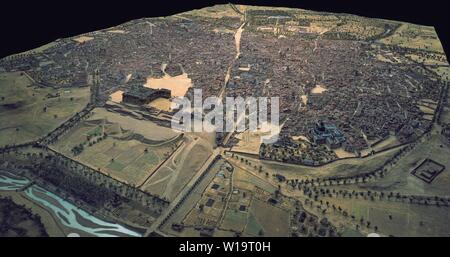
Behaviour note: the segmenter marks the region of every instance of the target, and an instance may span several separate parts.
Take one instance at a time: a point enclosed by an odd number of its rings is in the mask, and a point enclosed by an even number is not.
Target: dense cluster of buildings
[[[241,42],[241,55],[232,69],[232,75],[226,92],[228,96],[250,95],[257,96],[280,96],[280,120],[285,121],[280,135],[291,136],[308,136],[318,119],[324,120],[334,125],[343,136],[329,137],[328,145],[334,148],[340,146],[349,153],[357,153],[367,149],[370,144],[394,135],[403,143],[413,141],[431,127],[433,114],[428,115],[420,110],[419,104],[424,98],[434,102],[438,101],[442,84],[436,74],[432,74],[419,65],[413,65],[404,56],[396,55],[401,60],[397,63],[382,62],[373,56],[380,51],[388,51],[382,47],[376,48],[369,42],[360,41],[316,39],[312,40],[301,35],[295,35],[281,38],[263,33],[244,33]],[[327,90],[317,93],[312,91],[318,85],[323,85]],[[238,69],[249,66],[249,70]]]
[[[240,19],[200,20],[149,18],[136,20],[121,25],[113,29],[107,29],[86,34],[91,40],[81,43],[70,38],[60,39],[58,43],[41,52],[26,54],[0,60],[0,68],[5,71],[26,71],[31,77],[45,86],[77,86],[87,83],[87,74],[92,74],[95,70],[99,70],[100,78],[100,95],[105,102],[109,95],[120,87],[124,85],[129,75],[160,77],[164,75],[162,68],[163,63],[169,64],[165,70],[171,75],[176,75],[180,73],[180,66],[193,82],[193,86],[203,88],[203,93],[205,97],[218,94],[223,83],[225,73],[235,54],[234,38],[232,33],[218,32],[213,30],[220,28],[224,31],[233,31],[240,26]]]
[[[284,125],[281,130],[282,137],[311,136],[313,142],[332,148],[342,147],[349,152],[359,152],[367,148],[369,143],[394,135],[402,142],[412,141],[429,129],[433,121],[419,109],[418,104],[423,98],[438,102],[441,82],[420,65],[414,65],[400,58],[398,63],[383,62],[374,57],[378,52],[395,51],[382,46],[374,47],[371,42],[346,40],[331,40],[319,37],[307,37],[301,33],[282,37],[267,33],[257,32],[250,21],[241,36],[239,57],[235,61],[236,51],[234,32],[243,22],[238,18],[229,18],[203,20],[187,15],[188,19],[140,19],[116,27],[114,34],[107,30],[89,33],[91,40],[81,43],[70,38],[59,40],[56,44],[40,53],[34,53],[0,60],[0,68],[5,71],[24,71],[43,86],[77,86],[89,82],[87,75],[99,70],[99,97],[106,102],[111,92],[128,87],[124,95],[124,101],[129,103],[144,104],[157,97],[167,97],[169,92],[162,90],[157,91],[128,85],[127,77],[162,77],[164,73],[163,64],[167,64],[165,70],[171,75],[177,75],[184,70],[192,81],[193,86],[187,93],[188,97],[192,95],[192,88],[203,88],[203,97],[218,96],[224,83],[225,75],[231,65],[225,96],[280,96],[280,119]],[[290,13],[282,11],[252,11],[247,18],[254,23],[296,22]],[[326,86],[326,91],[319,93],[311,92],[318,84]],[[328,122],[322,128],[314,127],[318,119]]]

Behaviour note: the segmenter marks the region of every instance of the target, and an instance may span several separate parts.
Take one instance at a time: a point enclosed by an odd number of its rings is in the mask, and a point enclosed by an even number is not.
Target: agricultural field
[[[449,193],[448,187],[449,179],[448,170],[450,151],[439,131],[439,127],[435,126],[430,135],[419,141],[415,147],[396,162],[393,166],[389,167],[385,175],[371,182],[347,185],[331,186],[320,188],[320,193],[309,197],[287,187],[283,187],[284,192],[290,195],[294,195],[307,203],[308,210],[326,217],[339,228],[342,236],[346,236],[349,229],[353,231],[350,236],[354,236],[358,233],[368,234],[366,233],[376,232],[384,236],[448,236],[450,232],[449,228],[449,213],[445,204],[428,204],[422,201],[418,203],[417,197],[427,197],[431,199],[446,198]],[[412,172],[426,173],[416,177]]]
[[[207,228],[214,228],[214,236],[231,236],[235,235],[250,236],[288,236],[290,229],[289,225],[291,205],[290,201],[284,199],[277,203],[269,203],[268,200],[274,197],[275,187],[242,169],[228,163],[224,165],[220,164],[222,168],[217,172],[212,180],[201,194],[201,196],[194,206],[181,222],[183,229],[178,232],[171,230],[171,234],[189,236],[198,235],[198,231]],[[262,189],[265,188],[270,191]]]
[[[376,152],[385,150],[396,146],[400,144],[400,142],[395,136],[391,135],[389,137],[382,141],[378,143],[371,147]]]
[[[256,230],[255,227],[261,227],[263,232],[261,234],[272,236],[289,236],[289,211],[282,209],[271,204],[257,199],[252,201],[250,209],[251,216],[250,217],[247,230],[250,234]]]
[[[183,222],[187,226],[191,225],[194,226],[208,226],[217,227],[224,214],[224,210],[227,204],[227,200],[230,193],[231,187],[232,172],[228,169],[222,166],[209,184],[204,192],[202,192],[202,197],[196,204],[196,206],[192,209]]]
[[[261,189],[269,193],[274,193],[277,187],[272,183],[268,182],[266,176],[263,172],[259,176],[247,171],[252,169],[247,167],[243,164],[238,163],[236,162],[230,161],[233,165],[235,171],[233,179],[235,186],[245,190],[254,191],[256,187]],[[254,173],[258,173],[256,172],[253,170]]]
[[[338,15],[339,19],[329,31],[325,32],[324,37],[327,38],[340,39],[363,40],[369,40],[381,37],[386,34],[390,32],[397,24],[393,23],[389,23],[386,21],[382,21],[374,19],[369,20],[357,16],[347,15],[343,15],[339,17]]]
[[[226,210],[225,213],[224,218],[221,224],[220,228],[223,230],[237,231],[237,232],[241,233],[244,229],[247,222],[247,213],[238,211],[239,210]]]
[[[180,146],[166,162],[162,165],[158,171],[147,180],[142,186],[143,190],[153,194],[158,195],[166,199],[173,199],[178,194],[205,162],[212,153],[212,147],[209,142],[202,138],[197,136],[186,134],[183,142]]]
[[[450,81],[450,67],[446,66],[448,67],[439,67],[431,68],[433,71],[445,81]]]
[[[270,8],[270,10],[264,7],[252,6],[245,6],[245,10],[250,11],[265,11],[267,16],[285,15],[290,17],[281,23],[275,19],[263,19],[257,16],[254,20],[249,13],[250,18],[249,27],[250,31],[255,31],[276,34],[283,34],[283,36],[294,36],[298,33],[313,36],[311,37],[319,36],[325,39],[348,40],[361,40],[367,41],[383,37],[387,35],[399,25],[398,23],[385,20],[375,19],[368,19],[354,15],[340,14],[329,14],[325,15],[312,11],[297,9],[281,8]],[[259,12],[256,16],[262,15]]]
[[[110,176],[131,185],[139,186],[143,184],[148,177],[152,175],[161,164],[176,150],[180,143],[181,138],[177,136],[169,139],[154,136],[150,139],[132,130],[123,123],[117,123],[118,120],[101,118],[97,112],[87,120],[78,125],[67,134],[60,140],[51,147],[60,152]],[[148,128],[153,128],[158,126],[148,121]],[[164,128],[161,127],[157,133],[163,133]],[[148,130],[145,135],[149,134],[153,130]]]
[[[340,207],[351,215],[355,217],[356,224],[360,224],[361,227],[365,227],[368,220],[370,223],[370,228],[372,231],[376,225],[378,233],[386,236],[392,235],[395,236],[450,236],[449,224],[450,215],[446,207],[442,207],[432,206],[414,205],[397,202],[383,201],[374,201],[351,198],[353,199],[331,198],[325,197],[320,199]],[[345,218],[341,215],[332,212],[327,216],[335,216],[329,219],[336,219],[336,223],[344,222],[353,219],[349,217]],[[361,224],[361,217],[363,221]]]
[[[450,164],[450,148],[444,142],[443,136],[434,132],[430,137],[423,140],[410,152],[405,155],[402,159],[398,161],[394,167],[388,172],[386,176],[377,181],[361,185],[361,189],[392,191],[413,195],[445,196],[449,195],[450,191],[448,185],[450,182],[450,174],[449,170]],[[446,167],[442,173],[441,173],[430,183],[423,181],[412,174],[411,173],[423,160],[428,158]]]
[[[448,225],[449,215],[446,207],[420,204],[411,204],[406,201],[395,201],[384,198],[380,200],[376,197],[374,199],[367,195],[368,191],[388,194],[392,192],[404,195],[437,196],[444,197],[448,196],[448,170],[448,157],[450,153],[448,147],[444,145],[442,136],[434,130],[429,138],[422,139],[415,148],[400,159],[394,166],[390,167],[386,175],[373,182],[351,185],[345,185],[325,187],[320,189],[336,192],[329,195],[322,195],[317,199],[306,197],[300,191],[294,190],[284,183],[280,183],[274,178],[273,174],[289,174],[279,166],[276,173],[272,171],[268,172],[264,165],[261,172],[254,168],[255,160],[236,153],[234,158],[228,155],[230,162],[235,168],[234,185],[242,185],[251,183],[259,179],[274,186],[281,185],[283,194],[293,197],[303,202],[308,212],[318,214],[321,220],[324,216],[337,227],[341,236],[355,236],[375,232],[385,236],[391,235],[398,236],[447,236],[450,232]],[[426,157],[447,168],[437,175],[430,184],[411,174],[412,170],[420,164]],[[344,197],[337,192],[347,191],[366,192],[365,196],[355,197]],[[256,230],[260,229],[261,221],[256,224],[251,214],[249,218],[256,227],[247,233],[254,235]],[[246,175],[241,174],[238,170],[248,170]],[[266,210],[268,206],[264,208],[256,208],[261,214],[261,210]],[[421,169],[430,170],[429,165]],[[249,160],[242,162],[241,157]],[[331,206],[338,208],[333,211]],[[272,215],[264,215],[269,218]],[[340,165],[334,167],[339,169]],[[352,168],[346,165],[343,167]],[[246,188],[251,190],[251,186]]]
[[[0,146],[20,144],[36,140],[46,135],[75,114],[80,111],[88,104],[90,91],[89,87],[61,89],[45,88],[36,87],[30,79],[23,73],[16,72],[14,73],[1,73],[0,76]]]
[[[226,195],[229,191],[230,172],[230,167],[224,159],[219,159],[211,166],[208,173],[185,199],[174,214],[170,218],[161,229],[166,234],[177,236],[199,236],[199,229],[205,226],[209,228],[217,225],[222,216],[224,207],[226,202]],[[217,233],[232,235],[232,233],[228,231],[222,231],[216,230],[213,235],[215,236],[219,235]],[[182,229],[178,230],[173,228],[173,224],[182,224]]]
[[[431,51],[433,52],[444,53],[443,49],[439,39],[433,27],[429,27],[406,23],[402,23],[398,29],[390,36],[379,40],[381,43],[419,50]]]

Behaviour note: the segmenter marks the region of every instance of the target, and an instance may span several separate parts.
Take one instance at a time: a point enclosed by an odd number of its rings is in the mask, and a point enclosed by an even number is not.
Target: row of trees
[[[8,161],[11,169],[20,168],[26,170],[31,176],[43,179],[56,188],[61,188],[76,196],[89,204],[97,206],[108,205],[116,205],[120,202],[131,200],[151,210],[155,214],[159,214],[162,210],[168,206],[168,202],[158,197],[116,180],[109,176],[84,165],[61,154],[54,152],[43,146],[39,148],[33,147],[29,150],[11,152],[8,156],[4,156]]]
[[[11,197],[7,197],[3,198],[0,198],[0,237],[5,236],[14,236],[14,234],[19,237],[30,236],[36,236],[43,237],[48,235],[43,224],[39,215],[33,213],[31,209],[27,209],[24,205],[19,205],[12,201]],[[31,221],[36,228],[37,226],[37,230],[32,234],[24,227],[19,225],[27,221]]]

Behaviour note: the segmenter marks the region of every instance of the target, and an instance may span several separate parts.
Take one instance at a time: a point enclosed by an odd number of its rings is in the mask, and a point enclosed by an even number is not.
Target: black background
[[[1,1],[0,6],[0,57],[31,49],[63,37],[68,37],[117,25],[133,19],[145,17],[166,16],[193,9],[230,2],[241,4],[293,7],[321,11],[348,13],[364,16],[404,21],[435,27],[447,54],[449,53],[450,35],[449,9],[445,0],[408,1],[404,0],[325,0],[307,0],[285,1],[280,0],[236,1],[175,0],[61,0],[57,1],[43,0],[17,0],[13,1]]]
[[[192,243],[212,243],[219,245],[224,241],[257,241],[251,238],[230,238],[226,239],[214,238],[105,238],[0,238],[1,251],[4,256],[43,256],[47,257],[51,256],[100,257],[155,257],[210,256],[243,256],[247,257],[254,256],[295,257],[314,257],[319,256],[338,257],[342,256],[349,257],[355,256],[362,257],[417,256],[423,257],[446,256],[444,253],[448,251],[448,238],[400,238],[387,237],[383,238],[267,238],[258,241],[271,242],[271,252],[231,252],[215,251],[209,255],[205,253],[187,253],[179,252],[179,244],[188,241]]]

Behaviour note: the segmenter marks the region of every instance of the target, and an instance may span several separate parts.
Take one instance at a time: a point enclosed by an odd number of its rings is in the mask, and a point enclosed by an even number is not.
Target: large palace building
[[[141,85],[132,85],[130,88],[123,93],[123,102],[131,104],[140,105],[144,105],[149,103],[158,98],[165,98],[169,99],[171,96],[171,91],[167,89],[154,89],[145,87]]]

